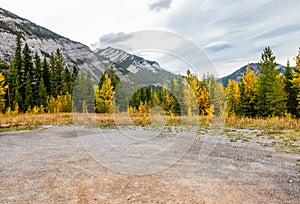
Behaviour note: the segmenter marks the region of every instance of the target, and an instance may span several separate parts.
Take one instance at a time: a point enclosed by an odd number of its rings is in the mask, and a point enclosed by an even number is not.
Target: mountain
[[[238,82],[242,77],[246,71],[246,69],[248,65],[246,65],[229,75],[222,78],[221,79],[223,83],[224,87],[226,87],[228,83],[229,80],[234,80]],[[254,71],[254,72],[256,76],[259,72],[259,63],[250,63],[250,70]],[[283,74],[285,70],[286,67],[280,64],[278,64],[277,63],[276,68],[278,71],[280,68],[280,72]]]
[[[6,10],[0,8],[0,40],[1,38],[0,47],[0,60],[10,64],[10,61],[13,57],[15,49],[16,37],[17,32],[21,33],[23,45],[25,41],[29,46],[32,52],[37,52],[42,56],[50,57],[51,53],[56,51],[57,48],[61,49],[65,61],[70,66],[74,65],[78,66],[81,71],[86,72],[88,69],[91,73],[93,78],[99,77],[100,72],[105,70],[108,65],[103,62],[88,46],[82,44],[71,40],[53,32],[43,27],[37,25]]]
[[[175,75],[165,70],[163,70],[157,62],[146,60],[138,56],[130,54],[122,50],[109,47],[105,49],[100,49],[94,52],[87,46],[78,42],[75,42],[67,38],[53,32],[47,29],[18,16],[6,10],[0,8],[0,62],[3,61],[9,64],[14,55],[16,43],[16,33],[21,33],[23,45],[26,42],[33,53],[37,51],[40,56],[45,56],[49,58],[52,52],[59,48],[62,52],[65,62],[70,66],[75,65],[84,73],[90,72],[93,79],[98,81],[101,74],[105,72],[106,69],[112,65],[114,70],[115,70],[121,79],[123,81],[130,84],[147,85],[153,84],[160,85],[170,80]]]
[[[108,47],[104,49],[97,49],[96,54],[108,61],[112,62],[113,68],[120,77],[124,80],[132,84],[157,85],[162,85],[166,82],[169,82],[171,78],[177,76],[163,69],[162,69],[158,63],[154,61],[150,61],[136,55],[132,55],[128,53],[123,50],[110,47]]]

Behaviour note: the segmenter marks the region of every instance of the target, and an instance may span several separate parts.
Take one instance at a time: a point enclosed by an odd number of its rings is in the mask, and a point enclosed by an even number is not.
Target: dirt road
[[[62,127],[46,127],[38,130],[0,133],[0,203],[300,203],[300,166],[296,164],[300,157],[294,154],[278,153],[274,149],[259,145],[254,141],[233,143],[227,138],[219,135],[206,143],[214,142],[206,157],[201,157],[200,151],[203,147],[203,137],[196,134],[196,130],[184,130],[184,134],[189,133],[187,139],[177,141],[173,149],[165,149],[164,154],[156,153],[157,165],[151,155],[165,147],[174,143],[173,130],[163,132],[154,130],[154,136],[142,133],[134,127],[123,127],[122,131],[129,135],[142,136],[146,140],[138,140],[134,137],[125,141],[116,133],[121,130],[109,129],[101,130],[66,126]],[[100,130],[105,137],[105,139],[98,135]],[[107,148],[108,143],[115,148]],[[148,158],[148,163],[144,163],[144,158]],[[144,142],[151,140],[151,143]],[[133,159],[138,155],[138,159]]]

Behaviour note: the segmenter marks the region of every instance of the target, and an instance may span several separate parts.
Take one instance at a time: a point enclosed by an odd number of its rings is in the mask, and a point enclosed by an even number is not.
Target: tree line
[[[73,67],[71,72],[69,67],[64,62],[61,51],[57,48],[56,52],[51,54],[49,61],[44,57],[42,60],[36,51],[32,57],[32,53],[27,43],[22,47],[21,35],[17,33],[16,42],[16,46],[15,53],[10,66],[2,63],[2,69],[7,69],[9,66],[9,71],[0,74],[0,91],[1,89],[0,98],[1,105],[0,108],[0,112],[8,111],[23,112],[29,112],[35,109],[35,111],[46,112],[72,112],[72,101],[71,96],[78,72],[77,68]]]
[[[180,76],[180,75],[170,80],[169,85],[165,84],[161,86],[152,85],[138,88],[134,87],[129,91],[125,91],[123,87],[119,84],[120,80],[116,73],[112,69],[108,69],[103,75],[98,85],[94,85],[95,105],[95,111],[98,113],[122,112],[127,111],[130,113],[149,113],[153,107],[159,106],[164,110],[165,114],[177,116],[182,115],[197,115],[210,116],[215,115],[220,116],[224,113],[225,97],[225,90],[223,86],[220,82],[217,82],[213,75],[207,75],[199,79],[197,75],[193,74],[188,70],[186,77]],[[81,81],[88,81],[87,78]],[[83,104],[87,104],[86,100]],[[87,96],[81,98],[87,98]]]
[[[137,90],[132,94],[130,99],[118,100],[127,102],[130,113],[141,113],[150,112],[152,107],[157,106],[161,106],[168,115],[194,115],[213,116],[240,117],[265,118],[268,117],[287,117],[285,116],[300,118],[300,48],[298,54],[295,58],[296,63],[296,67],[291,67],[289,61],[283,75],[277,67],[276,59],[270,47],[266,47],[263,51],[259,63],[259,74],[255,75],[248,64],[247,70],[240,81],[229,80],[228,84],[226,88],[211,75],[203,76],[200,80],[199,77],[188,70],[185,77],[179,76],[171,80],[169,86],[165,85],[161,87],[155,86],[151,86],[143,87]],[[96,111],[101,113],[105,112],[107,113],[111,112],[114,105],[118,106],[121,103],[114,103],[114,98],[124,95],[115,91],[116,80],[112,78],[113,74],[104,74],[99,85],[94,88],[96,99]]]
[[[263,51],[259,63],[259,74],[255,75],[248,64],[247,70],[240,81],[229,80],[227,87],[223,87],[222,83],[212,75],[207,74],[200,78],[187,69],[186,76],[177,76],[162,86],[148,86],[137,88],[133,86],[131,89],[123,87],[119,77],[111,67],[106,70],[96,85],[89,72],[80,74],[75,66],[70,69],[64,61],[60,49],[53,53],[48,61],[45,56],[42,61],[40,57],[36,52],[32,57],[31,51],[26,43],[23,47],[19,33],[16,40],[16,50],[10,66],[4,63],[0,63],[0,68],[4,74],[0,73],[0,113],[13,111],[17,113],[34,111],[35,112],[69,112],[73,111],[82,112],[110,113],[114,112],[149,113],[153,107],[160,106],[166,114],[175,116],[184,115],[200,115],[210,117],[214,116],[223,117],[262,117],[287,116],[300,117],[300,48],[298,54],[295,58],[296,66],[292,67],[288,64],[283,75],[276,68],[276,59],[270,47],[266,47]]]
[[[248,65],[247,69],[241,80],[238,82],[230,80],[226,89],[227,102],[226,111],[227,115],[232,117],[236,116],[243,117],[257,117],[292,116],[298,118],[300,117],[300,47],[298,55],[295,57],[296,65],[293,69],[288,61],[284,74],[280,74],[280,70],[276,69],[276,59],[270,47],[266,47],[263,52],[259,64],[259,74],[255,75],[253,71],[250,70],[250,65]]]

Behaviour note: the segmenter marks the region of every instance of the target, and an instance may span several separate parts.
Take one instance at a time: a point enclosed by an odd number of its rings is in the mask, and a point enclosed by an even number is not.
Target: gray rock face
[[[100,71],[104,71],[108,65],[100,59],[89,47],[80,43],[72,41],[68,39],[35,24],[25,19],[19,17],[5,10],[0,8],[0,40],[1,38],[0,47],[0,61],[3,61],[9,63],[13,56],[15,50],[16,36],[17,32],[21,33],[23,43],[26,41],[32,51],[44,56],[48,57],[58,48],[62,50],[63,56],[65,60],[69,66],[75,65],[78,66],[81,71],[86,72],[89,70],[94,78],[98,77]]]
[[[111,61],[126,70],[134,74],[135,74],[141,70],[146,70],[153,73],[157,73],[162,69],[158,63],[153,61],[145,60],[145,59],[138,56],[129,54],[126,52],[122,50],[110,47],[108,47],[104,49],[99,49],[96,53],[101,56]]]
[[[0,8],[0,61],[3,61],[9,64],[14,55],[16,44],[16,36],[18,32],[21,33],[22,43],[27,43],[32,52],[36,52],[41,56],[50,57],[51,53],[55,52],[58,47],[61,50],[65,61],[70,67],[75,65],[84,73],[90,72],[93,79],[97,82],[101,76],[100,76],[109,66],[113,65],[113,68],[119,76],[121,80],[131,85],[136,84],[148,85],[152,84],[161,85],[165,82],[169,81],[175,75],[165,70],[163,70],[157,62],[145,60],[145,59],[138,56],[129,54],[125,51],[109,47],[105,49],[94,52],[87,46],[78,42],[75,42],[65,37],[59,35],[43,27],[37,25],[10,12]]]

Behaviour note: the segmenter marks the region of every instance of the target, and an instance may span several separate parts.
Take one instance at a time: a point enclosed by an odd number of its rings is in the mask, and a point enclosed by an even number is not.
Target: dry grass
[[[198,126],[206,128],[213,125],[222,127],[224,125],[231,128],[244,129],[258,129],[267,132],[286,130],[293,130],[299,133],[300,127],[300,119],[282,118],[254,119],[252,118],[227,118],[226,120],[218,118],[208,118],[200,116],[194,116],[190,117],[186,116],[176,116],[148,114],[127,114],[123,113],[117,114],[96,114],[74,113],[48,113],[46,114],[20,114],[13,116],[0,116],[0,128],[4,129],[31,128],[38,127],[42,125],[71,125],[69,124],[84,125],[90,127],[107,127],[131,125],[146,126],[152,125],[153,126]],[[300,139],[297,137],[293,139]]]
[[[285,118],[281,118],[276,117],[272,118],[263,119],[245,118],[227,118],[226,121],[226,126],[229,127],[243,129],[247,128],[250,129],[271,130],[300,130],[300,121],[299,119]]]
[[[38,127],[42,125],[47,125],[51,124],[56,125],[64,125],[73,124],[73,118],[71,113],[61,113],[57,114],[19,114],[15,116],[1,116],[0,119],[0,127],[3,129],[18,129],[31,128]]]

